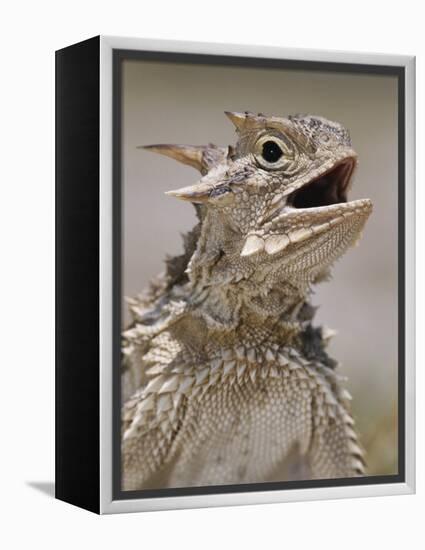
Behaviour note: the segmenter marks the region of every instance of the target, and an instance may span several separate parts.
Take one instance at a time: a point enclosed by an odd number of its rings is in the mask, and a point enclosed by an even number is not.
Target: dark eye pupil
[[[276,162],[279,160],[283,153],[281,149],[276,142],[272,141],[267,141],[263,144],[262,155],[267,162],[272,163]]]

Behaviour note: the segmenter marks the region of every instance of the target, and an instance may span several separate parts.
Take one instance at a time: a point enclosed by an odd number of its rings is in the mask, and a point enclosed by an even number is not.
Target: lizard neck
[[[278,323],[293,326],[301,325],[297,314],[307,301],[310,290],[310,282],[290,272],[280,271],[278,263],[256,262],[241,256],[241,238],[223,223],[217,231],[207,231],[207,227],[211,226],[213,220],[204,220],[200,232],[196,245],[187,267],[186,272],[189,278],[186,290],[191,307],[196,310],[211,328],[230,330],[243,327],[250,329],[259,327],[272,328]]]
[[[248,343],[256,346],[267,342],[296,346],[307,326],[311,323],[315,309],[308,304],[310,281],[296,273],[279,273],[277,278],[272,271],[267,272],[267,267],[240,257],[241,239],[224,224],[214,231],[207,231],[208,227],[217,227],[212,220],[200,215],[200,222],[191,232],[184,236],[184,254],[168,260],[164,283],[146,302],[151,308],[140,317],[140,305],[133,306],[136,322],[149,324],[146,331],[152,336],[172,325],[181,339],[191,346],[197,341],[196,347],[203,349],[208,341],[220,345]]]
[[[222,349],[244,347],[244,348],[273,349],[287,348],[303,353],[306,331],[312,329],[311,322],[316,310],[306,302],[300,302],[280,315],[266,315],[260,314],[243,304],[236,304],[234,297],[227,300],[214,298],[214,289],[205,290],[202,300],[200,295],[196,296],[193,289],[186,296],[186,307],[184,313],[173,324],[171,329],[174,336],[187,349],[196,350],[196,353],[207,356],[215,356],[218,350]],[[317,339],[322,340],[321,333],[312,335]],[[319,348],[323,347],[321,342]]]
[[[299,314],[307,300],[307,296],[293,292],[293,286],[281,284],[277,287],[270,288],[265,292],[254,287],[247,281],[241,281],[236,284],[229,283],[217,286],[204,284],[201,280],[188,284],[188,301],[193,309],[206,321],[207,325],[213,328],[226,330],[239,329],[243,327],[253,328],[262,327],[266,330],[273,330],[277,324],[284,324],[296,327],[302,323]]]

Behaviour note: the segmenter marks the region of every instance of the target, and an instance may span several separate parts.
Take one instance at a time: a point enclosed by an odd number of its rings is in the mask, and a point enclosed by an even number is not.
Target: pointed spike
[[[336,416],[335,411],[335,407],[331,405],[330,404],[327,408],[328,416],[334,419]]]
[[[235,126],[237,130],[241,130],[243,127],[245,123],[246,119],[246,114],[242,113],[225,111],[225,114],[231,121]]]
[[[200,180],[198,183],[191,186],[184,187],[179,189],[165,192],[166,195],[176,197],[176,198],[194,203],[202,204],[208,201],[213,187],[211,183]]]
[[[166,379],[166,380],[159,390],[158,393],[160,394],[174,391],[178,388],[181,377],[177,376],[179,375],[175,375]]]
[[[138,147],[150,151],[155,152],[174,159],[186,165],[191,166],[201,172],[204,170],[203,156],[204,152],[209,147],[188,145],[164,144],[154,144]]]
[[[134,346],[133,345],[129,345],[122,348],[122,351],[123,355],[128,356],[132,354],[134,350]]]
[[[226,360],[233,359],[234,355],[234,353],[233,349],[229,348],[227,348],[222,351],[222,356],[224,360]]]
[[[353,400],[352,399],[352,397],[350,393],[346,389],[342,389],[341,393],[340,394],[341,399],[349,401]]]
[[[280,366],[285,366],[289,364],[289,360],[284,354],[279,352],[278,355],[278,362]]]
[[[153,366],[146,370],[146,374],[150,376],[157,375],[162,373],[164,369],[163,365],[162,365],[157,364]]]
[[[237,367],[237,377],[240,379],[243,375],[246,369],[247,365],[246,363],[239,363]]]
[[[221,368],[222,364],[222,359],[218,358],[211,360],[210,364],[212,373],[214,373],[219,369]]]
[[[276,254],[280,252],[286,248],[290,243],[288,236],[284,234],[285,235],[273,235],[267,238],[265,244],[265,249],[268,255],[272,255]]]
[[[122,417],[123,420],[127,422],[129,422],[133,421],[134,417],[134,411],[132,410],[124,410]]]
[[[191,397],[196,397],[199,393],[200,395],[201,389],[202,391],[202,386],[198,386],[193,388],[191,393]]]
[[[311,362],[309,360],[302,356],[301,355],[298,359],[299,362],[305,367],[309,366]]]
[[[151,394],[141,401],[137,408],[137,413],[144,412],[152,409],[154,405],[155,399],[154,401],[154,396]]]
[[[254,348],[250,348],[247,353],[247,358],[250,363],[255,363],[256,361],[256,353]]]
[[[232,360],[225,360],[224,363],[223,373],[224,375],[225,376],[233,370],[236,366],[236,361]]]
[[[364,472],[364,465],[362,461],[358,459],[353,459],[352,462],[352,467],[362,473]]]
[[[302,380],[308,380],[309,378],[305,371],[301,368],[295,372],[297,377],[298,378]]]
[[[297,370],[301,369],[301,366],[297,363],[294,361],[289,361],[289,368],[292,372],[292,370]]]
[[[181,374],[184,372],[185,368],[186,367],[182,364],[177,364],[179,365],[172,366],[172,368],[170,372],[174,374]]]
[[[249,371],[250,379],[251,377],[251,381],[254,385],[256,378],[256,370],[255,368],[251,368]]]
[[[191,386],[193,385],[194,381],[194,377],[192,376],[185,376],[181,382],[178,390],[180,393],[184,393],[188,391]]]
[[[137,426],[134,425],[134,422],[124,433],[123,438],[123,442],[126,442],[133,437],[134,437],[137,432]]]
[[[176,392],[172,394],[172,397],[174,408],[176,408],[176,410],[180,403],[182,398],[182,394],[177,392]]]
[[[359,445],[354,442],[350,440],[347,445],[348,449],[349,450],[351,454],[356,455],[359,457],[364,457],[365,455],[364,451],[361,449]]]
[[[262,251],[265,245],[264,240],[256,235],[249,235],[246,240],[242,250],[240,254],[242,257],[249,256]]]
[[[144,391],[145,394],[156,392],[160,389],[165,380],[165,376],[161,375],[154,378],[149,382]]]
[[[322,328],[322,338],[326,341],[328,341],[336,335],[337,335],[337,331],[328,327],[324,326]]]
[[[201,386],[201,391],[199,397],[201,399],[203,398],[206,393],[210,390],[211,386],[209,384],[205,384]]]
[[[276,367],[272,366],[271,368],[270,366],[270,376],[276,378],[280,375],[279,374],[278,371]]]
[[[216,382],[217,382],[221,375],[221,372],[216,372],[210,376],[209,381],[209,387],[214,386]]]
[[[228,147],[218,147],[210,142],[209,144],[204,146],[192,145],[183,145],[167,144],[151,145],[138,147],[164,155],[174,159],[186,165],[191,166],[201,172],[202,175],[207,174],[213,167],[218,165],[228,158],[231,153]]]
[[[134,328],[126,330],[122,333],[123,337],[127,339],[137,338],[138,334],[138,331]]]
[[[283,199],[284,195],[283,193],[276,193],[273,197],[270,203],[270,205],[274,205],[278,203]]]
[[[260,376],[264,379],[266,379],[268,377],[269,373],[269,367],[267,366],[262,366],[260,370]]]
[[[344,423],[351,427],[355,425],[355,422],[353,418],[347,413],[346,412],[343,416]]]
[[[157,409],[158,411],[163,412],[167,411],[172,408],[172,400],[169,394],[168,393],[160,396],[159,397],[157,403]]]
[[[206,367],[199,371],[196,371],[195,374],[195,384],[196,386],[201,384],[205,381],[208,376],[210,369],[207,367]]]
[[[288,236],[291,243],[296,243],[304,240],[310,236],[312,235],[312,231],[308,228],[302,228],[291,231]]]
[[[350,427],[347,426],[345,429],[345,431],[346,435],[356,441],[357,441],[357,435],[355,431]]]
[[[174,423],[175,420],[177,415],[177,412],[174,407],[174,399],[173,402],[173,407],[169,412],[169,419],[170,423]],[[172,437],[172,433],[170,430],[171,435]]]
[[[265,356],[268,361],[275,361],[276,358],[274,353],[273,352],[269,347],[266,351]]]
[[[325,394],[325,400],[328,404],[336,406],[338,404],[336,399],[335,398],[330,391]]]
[[[167,417],[166,419],[162,421],[159,425],[160,428],[163,434],[166,435],[169,431],[169,421]],[[161,445],[162,443],[162,442],[158,444]]]
[[[236,355],[238,359],[244,359],[245,357],[245,347],[243,346],[238,346],[235,351],[236,351]]]

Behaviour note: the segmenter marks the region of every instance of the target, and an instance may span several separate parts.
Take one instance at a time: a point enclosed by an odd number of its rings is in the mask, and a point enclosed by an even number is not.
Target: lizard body
[[[200,223],[185,237],[184,255],[168,260],[166,274],[155,281],[145,293],[129,301],[134,323],[123,334],[123,370],[122,449],[124,490],[164,487],[215,485],[293,479],[351,477],[364,474],[364,461],[350,412],[347,393],[326,348],[331,331],[311,325],[315,309],[307,303],[312,285],[328,277],[331,264],[358,240],[373,206],[368,199],[347,202],[347,194],[357,160],[347,131],[340,125],[317,116],[268,117],[249,113],[226,113],[235,125],[238,133],[237,147],[155,145],[146,147],[198,169],[203,176],[197,184],[168,193],[195,204]]]

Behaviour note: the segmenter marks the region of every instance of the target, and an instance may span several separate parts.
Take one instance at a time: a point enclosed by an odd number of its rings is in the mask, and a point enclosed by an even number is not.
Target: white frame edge
[[[249,45],[203,43],[100,36],[100,195],[99,199],[100,217],[100,260],[99,265],[100,303],[100,388],[100,513],[118,513],[188,508],[286,502],[294,501],[411,494],[415,491],[415,256],[415,58],[410,56],[283,48]],[[369,485],[250,492],[204,495],[161,497],[141,499],[113,500],[112,479],[112,458],[113,454],[112,425],[112,279],[112,89],[113,82],[112,66],[114,49],[141,50],[266,58],[281,58],[294,60],[401,66],[405,68],[406,82],[405,107],[405,169],[406,269],[405,384],[406,483],[373,484],[373,477]]]

